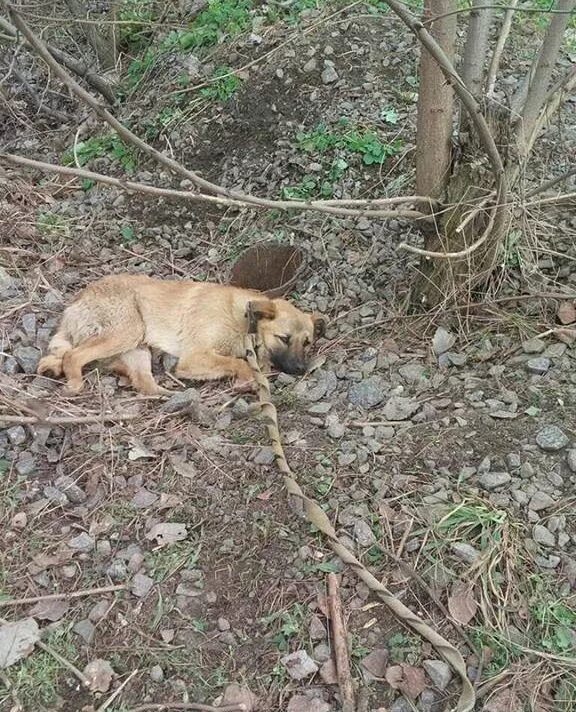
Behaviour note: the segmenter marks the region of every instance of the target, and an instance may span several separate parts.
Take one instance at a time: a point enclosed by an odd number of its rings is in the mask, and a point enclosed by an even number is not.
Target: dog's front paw
[[[64,391],[67,395],[76,395],[83,391],[83,379],[75,380],[77,379],[72,379],[68,380],[65,386]]]

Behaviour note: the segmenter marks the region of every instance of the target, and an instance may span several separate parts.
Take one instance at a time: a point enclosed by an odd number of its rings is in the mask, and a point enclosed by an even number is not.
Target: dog
[[[199,381],[232,378],[238,390],[252,390],[254,384],[252,370],[244,359],[246,334],[256,329],[263,347],[259,355],[265,368],[274,368],[290,374],[303,374],[308,369],[310,346],[325,333],[326,322],[323,316],[303,312],[284,299],[269,299],[262,293],[232,286],[190,281],[161,280],[141,275],[120,274],[106,277],[88,285],[65,310],[57,331],[49,343],[48,354],[40,360],[37,371],[41,375],[50,373],[57,377],[65,374],[68,393],[80,393],[83,387],[82,368],[91,362],[105,360],[114,372],[127,378],[136,391],[149,395],[169,392],[157,384],[152,373],[151,348],[178,358],[175,374],[178,378]]]

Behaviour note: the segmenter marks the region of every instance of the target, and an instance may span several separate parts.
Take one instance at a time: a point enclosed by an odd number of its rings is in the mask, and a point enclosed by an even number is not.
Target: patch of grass
[[[67,671],[53,656],[37,648],[29,657],[4,671],[6,678],[10,685],[13,698],[3,685],[0,689],[0,708],[4,709],[4,704],[8,705],[6,709],[10,709],[10,701],[16,698],[23,705],[23,709],[36,710],[42,705],[52,705],[56,701],[61,679]],[[56,630],[49,635],[46,641],[48,645],[63,657],[69,660],[77,660],[78,654],[72,641],[72,636],[68,628],[61,628]]]
[[[70,234],[70,226],[68,221],[60,214],[47,211],[39,213],[37,220],[37,229],[42,235],[49,236],[55,236],[59,235],[68,237]]]
[[[150,552],[146,555],[147,564],[149,568],[150,574],[159,584],[166,580],[179,570],[185,568],[192,568],[196,565],[200,552],[200,548],[199,543],[186,540],[158,550]]]
[[[238,89],[241,84],[241,80],[235,74],[231,74],[231,68],[222,66],[216,69],[213,76],[216,81],[201,89],[199,93],[203,97],[212,100],[223,102],[227,101]]]
[[[188,30],[174,32],[169,35],[168,42],[184,51],[194,51],[211,47],[220,42],[226,37],[233,37],[248,29],[251,23],[251,14],[252,4],[250,0],[210,0],[207,8],[201,12],[193,22]]]
[[[117,11],[117,17],[120,22],[119,26],[119,35],[118,37],[120,44],[127,45],[133,50],[139,49],[144,41],[145,42],[151,31],[150,25],[156,18],[155,8],[153,0],[122,0]]]
[[[76,144],[76,158],[80,166],[84,166],[94,159],[102,157],[107,157],[116,162],[128,173],[134,173],[137,167],[136,152],[132,147],[123,142],[117,134],[109,134],[104,136],[90,138]],[[64,165],[75,165],[74,147],[70,147],[62,156],[62,161]]]
[[[259,620],[266,628],[271,627],[277,631],[272,638],[273,644],[282,652],[288,651],[291,640],[295,637],[301,635],[305,618],[305,610],[303,605],[299,603],[294,603],[291,607],[284,611],[272,614]]]
[[[422,642],[418,637],[405,633],[399,632],[392,635],[388,641],[388,648],[391,660],[396,663],[407,661],[412,664],[416,662],[420,656]]]
[[[332,129],[328,128],[325,124],[320,124],[312,131],[308,133],[301,132],[297,136],[297,143],[299,148],[308,152],[322,153],[337,149],[360,155],[364,164],[369,165],[380,164],[389,157],[397,154],[403,145],[399,138],[390,143],[383,142],[373,131],[361,129],[350,128],[347,120],[341,120],[338,126]]]

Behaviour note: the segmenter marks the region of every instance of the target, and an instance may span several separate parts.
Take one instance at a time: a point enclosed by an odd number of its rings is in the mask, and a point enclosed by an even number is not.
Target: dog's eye
[[[308,347],[310,344],[311,343],[309,338],[307,337],[306,336],[303,342],[303,345],[304,347]]]
[[[286,345],[289,345],[291,337],[289,336],[291,335],[276,335],[276,337]]]

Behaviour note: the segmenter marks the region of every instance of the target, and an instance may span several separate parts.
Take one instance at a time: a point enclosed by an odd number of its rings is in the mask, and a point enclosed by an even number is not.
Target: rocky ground
[[[276,376],[272,384],[289,460],[306,492],[317,499],[358,557],[399,597],[458,647],[479,690],[478,710],[570,710],[576,699],[573,658],[576,645],[576,525],[573,513],[576,459],[574,260],[574,220],[569,209],[526,210],[507,244],[493,301],[426,317],[408,312],[405,299],[418,263],[395,250],[402,239],[418,239],[402,221],[348,220],[178,204],[8,169],[0,211],[4,236],[0,248],[0,411],[1,585],[3,596],[21,601],[3,610],[4,619],[38,621],[45,643],[92,680],[92,691],[82,688],[74,671],[41,649],[3,672],[0,710],[97,710],[127,711],[145,703],[239,701],[260,711],[335,712],[340,709],[325,605],[326,573],[339,571],[353,670],[366,710],[449,710],[460,685],[433,649],[400,625],[330,553],[320,535],[290,512],[262,423],[247,398],[236,397],[225,384],[188,388],[156,363],[159,379],[176,393],[170,399],[142,399],[105,371],[91,373],[85,394],[67,399],[60,383],[33,374],[65,303],[84,284],[102,275],[122,271],[223,281],[243,247],[268,239],[300,244],[308,254],[308,268],[292,296],[302,307],[327,313],[331,323],[312,372],[304,378]],[[252,23],[252,31],[198,59],[169,52],[151,66],[120,111],[134,128],[156,126],[152,141],[218,183],[272,197],[395,195],[411,190],[416,63],[411,40],[389,16],[361,4],[331,16],[338,8],[302,12],[298,22]],[[138,180],[175,185],[152,165],[117,148],[92,150],[105,128],[86,116],[80,137],[88,168],[121,176],[131,165]],[[15,114],[3,133],[6,149],[57,163],[73,143],[76,125],[17,128]],[[545,136],[530,179],[536,183],[567,169],[576,139],[573,101]],[[183,68],[198,82],[224,64],[241,68],[253,61],[230,96],[174,99]],[[505,69],[509,86],[530,56],[519,36],[516,61]],[[35,603],[20,599],[96,589],[104,592]],[[538,29],[525,23],[524,40]]]

